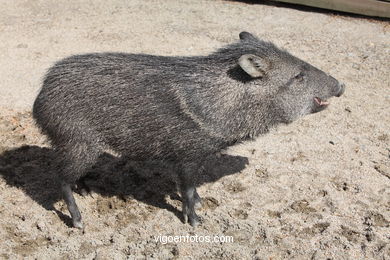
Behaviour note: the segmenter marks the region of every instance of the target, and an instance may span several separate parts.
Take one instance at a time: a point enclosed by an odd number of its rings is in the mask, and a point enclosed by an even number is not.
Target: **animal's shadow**
[[[181,213],[174,207],[166,202],[166,195],[175,200],[180,200],[176,187],[176,174],[173,165],[165,164],[158,162],[133,162],[105,153],[92,168],[85,179],[89,189],[94,192],[106,197],[116,196],[120,198],[129,196],[150,205],[171,211],[181,219]],[[0,155],[0,174],[8,185],[21,189],[34,200],[48,210],[54,210],[68,226],[71,222],[70,218],[54,208],[54,203],[62,199],[57,176],[53,166],[54,154],[52,149],[38,146],[24,146],[6,151]],[[197,178],[197,186],[215,181],[224,176],[240,172],[248,162],[248,158],[237,156],[223,155],[219,157],[213,156],[206,160],[204,168]]]

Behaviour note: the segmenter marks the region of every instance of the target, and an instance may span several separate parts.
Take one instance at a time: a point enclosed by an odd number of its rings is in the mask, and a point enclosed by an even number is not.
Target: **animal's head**
[[[276,109],[279,119],[283,122],[288,123],[304,115],[321,111],[328,106],[328,99],[335,96],[338,97],[342,95],[345,89],[345,86],[326,73],[280,49],[271,43],[262,41],[251,34],[247,32],[241,32],[239,36],[241,41],[236,45],[240,53],[238,61],[238,68],[243,75],[239,76],[244,81],[247,86],[250,95],[257,96],[271,100],[272,104],[272,110]]]

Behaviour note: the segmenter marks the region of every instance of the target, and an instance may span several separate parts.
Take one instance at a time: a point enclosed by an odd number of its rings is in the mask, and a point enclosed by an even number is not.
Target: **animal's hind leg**
[[[195,180],[197,173],[198,168],[196,164],[192,163],[183,165],[181,172],[179,174],[181,194],[182,196],[182,208],[183,212],[184,222],[189,222],[191,226],[195,227],[200,224],[200,220],[198,216],[195,211],[195,204],[198,199],[200,202],[200,198],[196,191]]]
[[[69,211],[71,215],[74,227],[79,228],[83,228],[82,219],[81,215],[75,200],[73,194],[71,187],[74,184],[87,173],[87,172],[96,162],[98,158],[101,153],[100,149],[97,149],[96,146],[89,145],[85,143],[80,143],[74,144],[74,143],[70,146],[57,148],[57,157],[59,169],[58,169],[61,180],[61,187],[64,199],[67,205]]]
[[[75,227],[81,229],[83,228],[83,226],[81,218],[81,214],[75,201],[70,184],[65,182],[61,182],[61,187],[64,199],[67,205],[69,212],[70,212],[74,228]]]

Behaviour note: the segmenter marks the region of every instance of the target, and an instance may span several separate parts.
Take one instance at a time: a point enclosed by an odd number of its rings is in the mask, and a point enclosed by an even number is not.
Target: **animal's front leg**
[[[195,203],[195,208],[198,209],[202,208],[202,200],[198,193],[197,192],[196,187],[195,189],[194,197]]]
[[[200,224],[200,220],[195,211],[195,203],[200,202],[200,198],[197,193],[195,185],[195,180],[198,173],[198,169],[197,164],[193,163],[188,164],[184,164],[179,174],[180,184],[180,188],[182,199],[182,207],[183,211],[184,223],[189,222],[191,226],[195,227]]]

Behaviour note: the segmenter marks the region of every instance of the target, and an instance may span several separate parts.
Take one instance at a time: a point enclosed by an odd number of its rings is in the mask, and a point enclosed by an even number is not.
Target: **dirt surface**
[[[390,39],[388,22],[258,4],[229,1],[181,1],[177,0],[89,1],[23,1],[2,1],[0,19],[0,258],[64,259],[184,258],[189,255],[197,259],[390,259]],[[210,158],[204,168],[198,191],[205,201],[200,213],[204,225],[195,229],[182,223],[180,212],[181,204],[169,166],[156,163],[127,162],[108,154],[102,157],[86,181],[93,192],[85,197],[75,194],[86,225],[84,232],[70,227],[68,212],[59,194],[54,172],[51,168],[52,154],[50,146],[34,125],[30,111],[45,71],[57,60],[68,55],[87,52],[116,51],[165,55],[205,55],[219,47],[238,39],[238,33],[243,30],[250,31],[262,38],[270,40],[346,83],[347,89],[343,97],[332,100],[327,110],[301,119],[291,125],[279,127],[254,141],[233,147],[220,156]],[[234,243],[163,243],[154,241],[156,235],[233,235]]]

